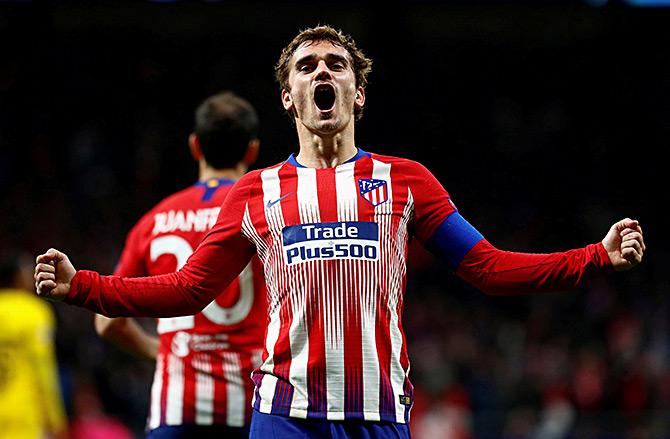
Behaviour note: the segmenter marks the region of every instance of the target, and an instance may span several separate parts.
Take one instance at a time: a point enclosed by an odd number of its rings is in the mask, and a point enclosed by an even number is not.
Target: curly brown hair
[[[367,77],[372,69],[372,60],[366,57],[364,53],[359,49],[351,36],[345,34],[341,31],[327,25],[320,25],[315,27],[302,30],[282,51],[278,61],[275,66],[275,77],[281,88],[290,91],[290,87],[288,81],[290,69],[290,60],[295,52],[303,43],[307,42],[328,41],[333,44],[342,47],[348,51],[352,61],[352,65],[356,80],[356,86],[366,87],[368,82]],[[360,118],[363,109],[359,109],[356,114]]]

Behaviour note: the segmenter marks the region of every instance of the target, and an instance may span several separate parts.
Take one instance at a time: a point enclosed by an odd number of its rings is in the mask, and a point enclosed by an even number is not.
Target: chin
[[[334,120],[328,120],[326,121],[321,121],[317,122],[315,127],[315,131],[320,134],[336,134],[342,130],[343,128],[342,124],[338,123],[338,121]]]

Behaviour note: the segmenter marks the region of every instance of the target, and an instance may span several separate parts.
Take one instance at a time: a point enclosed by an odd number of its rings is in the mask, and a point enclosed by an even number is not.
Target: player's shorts
[[[167,426],[160,426],[152,430],[147,433],[147,439],[184,439],[188,438],[219,439],[223,438],[238,439],[247,439],[249,436],[249,427],[231,427],[219,424],[217,425],[189,425]]]
[[[351,438],[362,439],[410,439],[409,425],[390,422],[375,422],[354,420],[338,421],[332,421],[313,419],[298,419],[275,415],[266,414],[253,410],[249,439],[347,439]]]

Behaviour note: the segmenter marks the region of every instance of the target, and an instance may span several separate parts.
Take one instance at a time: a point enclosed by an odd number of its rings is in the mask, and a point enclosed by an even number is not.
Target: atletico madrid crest
[[[388,188],[386,180],[374,179],[362,179],[358,179],[359,191],[361,196],[374,206],[376,206],[388,201]]]

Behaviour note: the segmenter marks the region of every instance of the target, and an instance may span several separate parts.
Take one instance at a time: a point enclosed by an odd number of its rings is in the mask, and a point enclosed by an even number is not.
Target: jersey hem
[[[310,411],[306,409],[299,409],[287,407],[279,407],[278,409],[285,411],[284,413],[270,410],[265,410],[261,407],[252,409],[261,413],[289,418],[300,419],[318,419],[326,421],[340,421],[357,420],[371,422],[388,422],[398,424],[408,424],[407,420],[398,421],[396,417],[382,416],[378,413],[374,412],[357,412],[335,411],[320,412]]]

